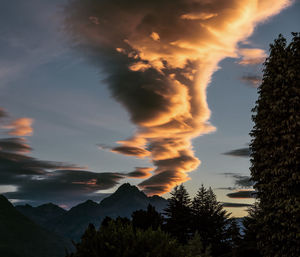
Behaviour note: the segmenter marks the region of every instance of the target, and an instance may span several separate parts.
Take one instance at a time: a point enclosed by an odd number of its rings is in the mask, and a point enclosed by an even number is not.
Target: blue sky
[[[42,160],[71,163],[95,172],[127,173],[133,171],[135,167],[149,166],[149,160],[141,159],[113,153],[108,150],[99,150],[98,143],[114,147],[116,141],[126,139],[135,133],[136,127],[130,120],[130,115],[111,95],[105,83],[106,74],[77,51],[63,27],[63,1],[41,1],[33,0],[25,1],[3,1],[0,13],[0,50],[1,54],[0,65],[0,106],[14,119],[25,117],[34,119],[32,136],[27,137],[28,143],[33,149],[29,155]],[[257,98],[257,89],[241,77],[261,76],[262,65],[244,66],[238,64],[239,58],[226,58],[219,63],[219,70],[214,73],[207,90],[207,100],[211,113],[210,122],[217,128],[216,132],[202,135],[192,141],[195,154],[201,161],[201,165],[189,174],[191,179],[184,184],[192,196],[202,183],[213,188],[219,200],[225,202],[252,203],[254,199],[235,199],[225,196],[233,191],[218,188],[235,187],[236,176],[249,176],[249,158],[222,154],[235,149],[246,148],[250,140],[249,133],[253,125],[251,121],[251,111]],[[257,26],[247,41],[239,44],[252,48],[258,48],[267,51],[271,42],[281,33],[290,39],[290,32],[299,30],[300,3],[296,2],[290,7]],[[117,182],[141,183],[142,179],[133,179],[127,177]],[[244,214],[241,208],[229,208],[237,216]],[[113,192],[116,186],[98,192],[103,193]],[[3,129],[1,138],[8,138]],[[8,189],[1,185],[0,190],[4,192]]]

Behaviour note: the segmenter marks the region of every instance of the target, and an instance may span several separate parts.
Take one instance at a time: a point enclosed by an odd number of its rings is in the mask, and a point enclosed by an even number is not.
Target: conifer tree
[[[172,235],[176,238],[181,242],[184,243],[188,240],[190,229],[190,219],[191,215],[190,204],[190,198],[188,193],[182,184],[180,186],[176,186],[171,193],[171,197],[168,201],[168,205],[166,209],[165,208],[166,222],[165,229]]]
[[[270,47],[270,54],[264,65],[264,73],[262,83],[258,90],[259,97],[253,110],[254,127],[250,134],[252,138],[251,145],[251,171],[252,179],[255,183],[254,187],[257,191],[259,202],[259,212],[256,221],[259,228],[257,235],[258,246],[264,257],[293,257],[300,256],[300,151],[300,33],[292,33],[293,39],[288,46],[285,39],[281,34]]]
[[[144,210],[138,210],[133,212],[131,216],[132,216],[132,221],[133,227],[138,228],[145,230],[149,228],[151,228],[154,230],[156,230],[163,225],[163,216],[155,210],[155,207],[150,204],[149,204],[146,211]]]
[[[227,229],[229,225],[229,219],[228,221],[229,214],[223,208],[222,204],[216,200],[216,196],[211,188],[207,189],[202,185],[199,189],[197,193],[192,202],[191,208],[192,212],[192,227],[194,234],[197,230],[201,238],[204,249],[211,247],[213,256],[219,256],[223,251],[228,251],[230,247],[227,238]]]

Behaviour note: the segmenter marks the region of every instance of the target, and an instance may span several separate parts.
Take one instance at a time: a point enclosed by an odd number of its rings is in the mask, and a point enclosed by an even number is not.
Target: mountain
[[[73,240],[78,241],[90,222],[94,224],[97,229],[99,227],[103,219],[107,216],[114,218],[118,217],[118,216],[130,218],[132,213],[137,210],[143,209],[145,210],[149,204],[153,205],[157,211],[162,212],[167,204],[167,200],[161,197],[157,196],[148,197],[135,186],[130,185],[129,183],[125,183],[118,188],[113,194],[102,200],[99,204],[93,201],[89,200],[76,206],[56,217],[51,216],[51,219],[45,220],[41,223],[41,212],[39,212],[39,207],[35,207],[18,206],[18,209],[22,209],[22,213],[35,221],[37,217],[37,222],[48,229]],[[30,211],[23,211],[26,209],[30,209]]]
[[[130,185],[129,183],[125,183],[118,188],[113,194],[104,199],[98,204],[90,200],[76,206],[69,210],[68,212],[57,218],[54,224],[54,231],[63,235],[64,236],[76,241],[79,240],[89,223],[93,223],[97,229],[106,216],[113,218],[120,216],[130,218],[134,211],[147,208],[148,204],[151,204],[159,209],[156,210],[161,211],[167,206],[167,200],[159,196],[153,197],[148,197],[135,186]]]
[[[18,211],[16,209],[4,196],[0,195],[0,256],[11,257],[61,257],[65,256],[65,249],[72,249],[71,243],[59,236],[42,228],[26,217]]]
[[[37,207],[32,207],[32,206],[28,204],[24,205],[16,205],[15,208],[21,213],[32,220],[36,223],[44,227],[48,228],[49,224],[53,220],[57,218],[67,212],[67,211],[60,207],[56,205],[51,203],[46,203],[48,204],[44,204]]]
[[[63,236],[71,239],[76,241],[80,239],[83,233],[91,222],[95,227],[99,227],[103,217],[101,207],[100,209],[99,204],[91,200],[87,200],[87,201],[76,206],[72,208],[67,212],[63,215],[59,217],[50,224],[52,227],[52,231],[62,235]]]

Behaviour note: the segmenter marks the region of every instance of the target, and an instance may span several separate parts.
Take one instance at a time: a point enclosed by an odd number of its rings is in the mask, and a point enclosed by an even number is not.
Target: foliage
[[[186,246],[185,247],[185,253],[186,253],[185,257],[210,257],[211,249],[211,247],[207,247],[206,250],[203,246],[203,243],[201,238],[198,232],[196,232],[193,238],[189,240]]]
[[[144,210],[138,210],[132,213],[132,223],[135,228],[139,228],[145,230],[149,228],[151,228],[154,230],[156,230],[163,225],[163,218],[161,214],[157,212],[153,206],[149,204],[146,211]]]
[[[211,188],[207,189],[202,185],[199,189],[191,204],[192,222],[193,225],[192,228],[193,233],[198,232],[201,238],[203,244],[204,250],[211,246],[213,256],[219,256],[223,252],[229,251],[230,247],[227,238],[227,229],[229,225],[228,219],[229,215],[223,208],[222,204],[217,201],[216,197]]]
[[[182,184],[180,186],[176,186],[171,193],[171,197],[168,201],[168,205],[165,210],[166,220],[165,230],[179,240],[180,242],[185,243],[189,239],[190,229],[191,214],[190,203],[191,201],[188,193]]]
[[[281,257],[290,256],[288,257],[300,256],[300,174],[299,170],[300,164],[300,46],[300,33],[292,33],[293,37],[291,42],[288,46],[285,39],[281,34],[270,47],[270,54],[264,65],[264,73],[262,83],[258,91],[259,97],[253,110],[254,113],[253,118],[255,125],[250,134],[252,136],[251,149],[251,170],[252,180],[256,182],[254,186],[258,193],[259,205],[259,210],[256,221],[259,228],[257,231],[257,239],[259,248],[264,256]]]
[[[112,220],[105,225],[100,227],[99,231],[96,231],[93,225],[90,225],[83,236],[80,243],[75,244],[76,248],[76,252],[67,256],[69,257],[144,257],[184,257],[184,250],[180,244],[174,239],[159,229],[155,231],[151,229],[146,230],[134,229],[132,225],[124,223],[120,220]]]
[[[244,235],[238,246],[238,256],[249,257],[261,257],[261,255],[257,247],[257,242],[256,235],[260,228],[257,226],[257,222],[256,222],[259,211],[259,207],[257,203],[248,209],[248,216],[244,217],[243,221],[244,231]]]

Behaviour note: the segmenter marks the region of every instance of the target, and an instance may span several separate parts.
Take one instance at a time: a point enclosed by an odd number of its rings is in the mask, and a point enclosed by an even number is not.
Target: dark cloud
[[[120,153],[126,155],[130,155],[138,157],[144,157],[148,155],[149,155],[149,151],[148,151],[144,149],[139,147],[127,146],[119,146],[111,149],[112,152],[115,152]]]
[[[40,176],[32,176],[17,182],[18,191],[14,192],[10,192],[5,194],[8,198],[17,199],[24,201],[29,200],[33,203],[39,203],[53,201],[60,204],[65,204],[69,206],[72,203],[90,199],[99,201],[104,195],[96,191],[101,190],[108,189],[118,184],[119,180],[124,179],[124,175],[116,173],[98,173],[82,170],[56,170],[58,171],[48,172]]]
[[[223,173],[222,175],[228,176],[233,178],[234,180],[235,185],[238,187],[247,188],[251,188],[254,184],[254,182],[252,181],[250,176],[238,174],[239,173],[231,173],[227,172],[229,173]]]
[[[99,173],[85,170],[75,165],[58,162],[40,160],[26,155],[23,153],[32,149],[26,144],[26,140],[21,138],[6,138],[0,140],[0,186],[11,185],[16,186],[17,191],[4,194],[11,199],[16,199],[20,201],[34,203],[40,203],[52,201],[61,204],[71,205],[73,203],[88,199],[100,200],[101,194],[96,191],[103,190],[111,188],[118,184],[120,180],[128,175],[120,173]]]
[[[8,115],[4,109],[2,108],[0,108],[0,119],[8,116]]]
[[[256,192],[253,190],[242,190],[232,193],[227,194],[228,197],[233,198],[255,198]]]
[[[26,143],[26,140],[22,138],[2,138],[4,139],[0,139],[0,151],[9,152],[29,152],[33,149]]]
[[[238,207],[251,207],[252,205],[250,204],[240,203],[224,202],[222,203],[223,207],[229,207],[233,208]]]
[[[260,85],[262,81],[262,77],[257,75],[245,75],[241,77],[241,80],[252,87],[256,88]]]
[[[250,152],[251,154],[249,147],[245,148],[243,148],[232,150],[224,153],[222,154],[226,155],[241,157],[250,157]]]
[[[237,188],[235,187],[222,187],[218,188],[215,189],[219,190],[234,190]]]

